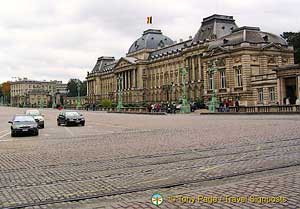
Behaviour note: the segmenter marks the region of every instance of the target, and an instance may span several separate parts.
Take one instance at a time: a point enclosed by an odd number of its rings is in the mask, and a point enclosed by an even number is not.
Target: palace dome
[[[161,30],[151,29],[147,29],[149,30],[144,31],[141,37],[134,42],[131,46],[128,51],[128,54],[136,52],[143,49],[156,49],[161,48],[166,46],[171,45],[174,43],[173,40],[166,36],[162,34]]]

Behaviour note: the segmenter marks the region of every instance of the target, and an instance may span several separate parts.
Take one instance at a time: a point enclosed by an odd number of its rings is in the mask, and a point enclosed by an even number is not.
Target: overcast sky
[[[194,36],[201,24],[203,18],[215,14],[233,15],[238,26],[258,26],[264,31],[280,34],[285,31],[300,31],[300,17],[299,12],[300,0],[192,0],[91,0],[1,0],[0,15],[0,82],[10,80],[14,77],[25,77],[37,80],[62,80],[66,82],[71,78],[77,78],[84,79],[87,71],[91,71],[98,57],[103,56],[113,56],[118,59],[126,54],[131,44],[139,37],[145,29],[152,28],[161,29],[163,33],[174,40],[187,39],[190,35]],[[146,25],[146,16],[153,16],[153,25]]]

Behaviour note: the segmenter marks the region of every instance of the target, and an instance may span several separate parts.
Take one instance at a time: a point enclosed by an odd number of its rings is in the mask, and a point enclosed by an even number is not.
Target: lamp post
[[[186,91],[186,87],[185,82],[186,84],[186,78],[187,72],[185,68],[181,68],[180,73],[181,71],[182,79],[182,104],[180,109],[180,113],[190,113],[191,111],[190,109],[190,105],[187,100]]]
[[[44,103],[43,94],[41,96],[40,108],[43,108],[44,107]]]
[[[56,108],[56,98],[54,90],[52,92],[52,108]]]
[[[216,60],[212,62],[212,66],[208,68],[209,73],[212,74],[212,92],[211,101],[209,103],[209,111],[211,112],[215,112],[216,110],[217,101],[215,89],[215,85],[214,76],[216,71],[217,73],[218,68],[216,66]]]
[[[123,79],[122,76],[120,76],[117,78],[118,84],[118,100],[117,111],[121,111],[121,110],[123,107],[122,88],[121,90],[122,84]]]
[[[77,85],[77,100],[76,109],[79,109],[81,107],[80,100],[80,81],[78,78]]]

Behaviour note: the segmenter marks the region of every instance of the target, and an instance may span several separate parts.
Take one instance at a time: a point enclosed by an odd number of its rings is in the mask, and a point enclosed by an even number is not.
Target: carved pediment
[[[219,46],[211,50],[208,54],[211,56],[215,54],[224,53],[230,52],[228,51],[230,50],[223,47]]]
[[[128,57],[129,58],[125,57],[127,58],[122,57],[122,59],[121,57],[115,66],[116,69],[125,67],[133,65],[135,65],[135,61],[137,60],[136,58]]]
[[[282,49],[282,48],[281,44],[277,44],[272,42],[273,43],[268,44],[261,48],[264,50],[267,49],[274,49],[279,50],[277,49]]]

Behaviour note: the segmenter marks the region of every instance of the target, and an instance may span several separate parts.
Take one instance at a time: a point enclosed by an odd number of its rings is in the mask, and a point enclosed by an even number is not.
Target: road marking
[[[166,180],[170,178],[160,178],[162,179],[157,179],[146,181],[140,182],[136,184],[146,183],[149,183],[159,181]]]
[[[201,171],[208,171],[219,167],[221,166],[212,166],[214,167],[210,167],[200,170]]]
[[[10,134],[10,131],[6,133],[5,134],[0,136],[0,139],[5,137],[6,136]]]
[[[65,127],[65,128],[69,134],[73,137],[74,135],[68,127]]]
[[[101,125],[113,127],[122,128],[129,128],[127,126],[117,125],[110,124],[104,123],[92,123],[96,125]]]
[[[0,131],[0,133],[2,133],[7,131],[9,130],[2,130],[4,131]]]

